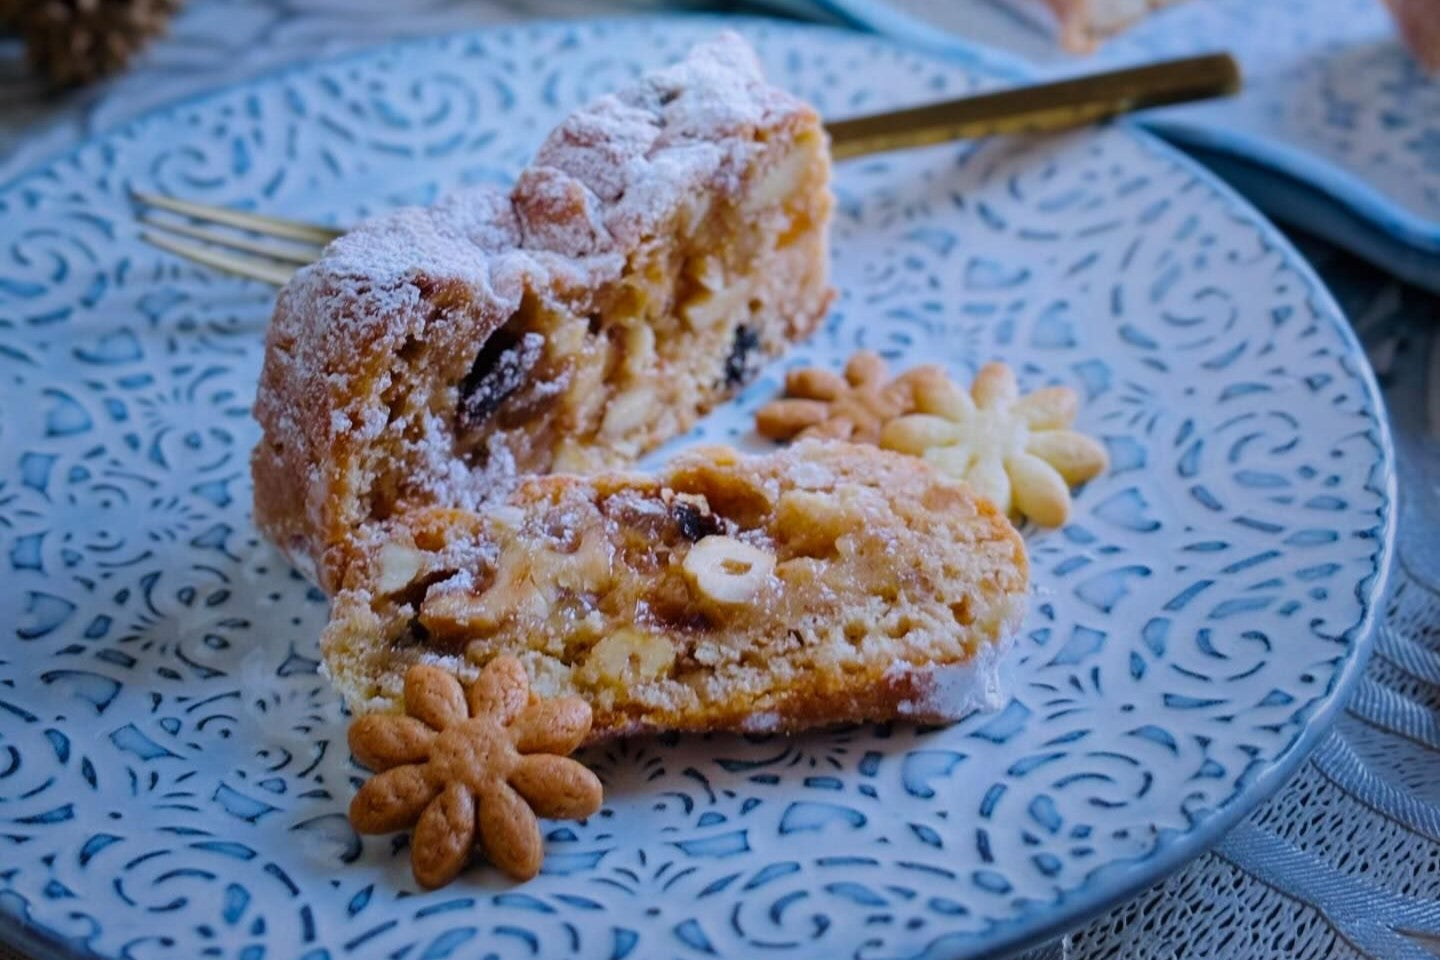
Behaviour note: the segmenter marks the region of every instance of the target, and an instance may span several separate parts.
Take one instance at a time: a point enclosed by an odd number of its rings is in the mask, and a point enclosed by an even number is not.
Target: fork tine
[[[323,245],[339,236],[343,232],[333,228],[202,204],[140,191],[132,191],[132,197],[139,202],[164,210],[199,219],[253,231],[271,236],[299,240]]]
[[[283,286],[295,272],[292,268],[278,263],[177,240],[148,230],[141,230],[141,238],[151,244],[187,259],[225,272],[277,286]]]
[[[147,213],[141,216],[140,221],[148,227],[164,232],[200,240],[235,250],[251,253],[296,265],[305,265],[313,262],[320,257],[321,248],[315,245],[281,244],[269,243],[234,234],[213,230],[183,222],[165,222]]]

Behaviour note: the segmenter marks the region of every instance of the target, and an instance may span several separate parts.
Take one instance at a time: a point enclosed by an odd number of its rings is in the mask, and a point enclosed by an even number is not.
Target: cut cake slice
[[[468,679],[496,655],[519,657],[539,695],[579,694],[592,705],[597,738],[650,730],[778,732],[831,723],[904,719],[941,723],[993,702],[998,655],[1024,614],[1028,568],[1022,539],[992,504],[919,461],[868,446],[807,440],[774,454],[745,458],[724,447],[685,452],[656,476],[618,473],[529,477],[503,502],[480,513],[432,507],[373,529],[338,596],[322,643],[328,671],[354,711],[399,709],[405,671],[415,662],[437,663]]]

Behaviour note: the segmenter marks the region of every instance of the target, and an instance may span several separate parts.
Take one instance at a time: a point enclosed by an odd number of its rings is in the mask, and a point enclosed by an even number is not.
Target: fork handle
[[[1234,94],[1241,88],[1241,70],[1232,56],[1222,53],[1170,60],[936,103],[908,109],[827,123],[834,159],[1000,134],[1056,131],[1080,126],[1141,109]]]

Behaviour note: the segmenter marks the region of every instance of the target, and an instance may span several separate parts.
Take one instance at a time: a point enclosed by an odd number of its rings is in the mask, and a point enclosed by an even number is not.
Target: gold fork
[[[1213,54],[1165,61],[828,123],[833,158],[842,159],[878,152],[1000,134],[1046,132],[1074,128],[1141,109],[1234,94],[1242,86],[1239,66],[1229,54]],[[143,240],[199,264],[281,287],[299,267],[318,259],[325,244],[341,234],[342,230],[135,191],[132,195],[140,207]]]

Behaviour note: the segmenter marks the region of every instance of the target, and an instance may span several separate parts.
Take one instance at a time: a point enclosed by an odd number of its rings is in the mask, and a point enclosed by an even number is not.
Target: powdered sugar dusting
[[[782,729],[782,718],[778,713],[771,711],[753,713],[741,721],[742,732],[755,734],[772,733]]]
[[[639,241],[680,205],[695,199],[695,185],[730,194],[738,192],[745,165],[761,148],[756,133],[809,108],[788,94],[766,83],[753,50],[738,35],[726,31],[709,43],[696,47],[684,61],[646,76],[567,119],[547,139],[517,188],[517,197],[530,200],[532,191],[553,205],[557,180],[584,188],[587,202],[582,208],[588,216],[584,224],[571,226],[625,247]]]
[[[299,284],[307,273],[351,278],[379,298],[391,283],[419,277],[456,279],[483,291],[495,284],[497,273],[541,274],[558,265],[525,258],[524,253],[547,253],[577,259],[613,253],[651,230],[701,187],[736,192],[748,155],[760,149],[756,133],[810,107],[765,81],[753,51],[738,35],[727,31],[693,50],[684,61],[644,77],[614,94],[605,96],[567,118],[547,138],[511,192],[486,187],[464,190],[428,208],[406,208],[372,219],[331,243],[320,262],[300,272]],[[606,273],[620,264],[598,264]]]
[[[931,720],[958,720],[975,710],[995,710],[1003,704],[1005,666],[1025,609],[1023,598],[1016,598],[1015,607],[1000,638],[994,643],[982,647],[969,662],[949,665],[917,665],[901,662],[894,663],[883,675],[890,681],[911,680],[919,692],[916,698],[899,703],[896,710],[900,716]]]
[[[374,296],[395,282],[416,276],[454,277],[482,289],[490,287],[493,255],[520,246],[520,225],[508,194],[491,186],[461,191],[428,208],[403,208],[368,221],[329,244],[321,260],[304,271],[334,277],[352,277]]]

